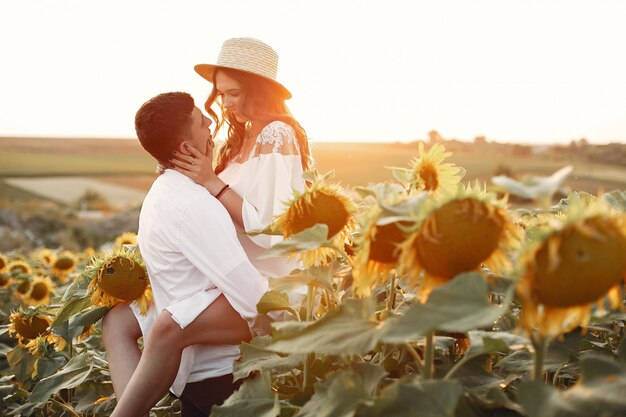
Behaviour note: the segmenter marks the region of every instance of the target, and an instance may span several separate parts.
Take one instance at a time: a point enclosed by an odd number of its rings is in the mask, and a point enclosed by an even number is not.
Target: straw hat
[[[229,68],[243,71],[260,76],[270,81],[280,89],[285,99],[291,98],[291,93],[283,85],[276,81],[278,62],[278,55],[270,46],[259,40],[252,38],[233,38],[224,41],[217,60],[217,64],[197,64],[194,68],[197,73],[208,81],[213,82],[214,71],[219,68]]]

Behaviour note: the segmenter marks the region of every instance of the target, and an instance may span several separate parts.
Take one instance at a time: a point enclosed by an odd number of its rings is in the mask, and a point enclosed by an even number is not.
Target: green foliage
[[[280,414],[280,405],[278,401],[278,397],[272,392],[270,374],[265,371],[258,376],[246,380],[239,389],[229,398],[225,402],[222,406],[217,406],[212,409],[211,415],[215,417],[238,417],[244,415],[264,417],[274,417]]]
[[[360,354],[368,352],[375,347],[379,340],[381,334],[378,328],[378,323],[371,319],[375,309],[371,299],[348,299],[336,309],[329,312],[319,320],[312,322],[284,322],[275,324],[276,332],[274,336],[275,342],[270,345],[269,349],[279,352],[288,353],[319,353],[335,355],[346,354]]]
[[[445,285],[435,289],[424,304],[418,303],[413,304],[401,317],[389,320],[383,340],[390,343],[397,343],[418,338],[425,335],[431,331],[438,330],[454,332],[464,332],[492,324],[504,314],[511,302],[513,291],[513,285],[507,291],[507,295],[502,305],[497,306],[488,302],[488,287],[483,277],[475,272],[460,275]]]
[[[241,357],[234,363],[233,374],[243,384],[224,404],[213,408],[211,416],[302,416],[345,417],[430,416],[470,417],[505,416],[551,417],[598,415],[607,416],[626,416],[626,314],[611,310],[605,299],[600,300],[603,308],[592,308],[589,326],[546,337],[519,324],[525,307],[519,291],[523,245],[547,230],[549,224],[567,215],[567,209],[601,199],[582,192],[571,194],[556,206],[519,211],[507,210],[523,228],[518,247],[513,245],[502,252],[514,267],[496,273],[482,266],[423,290],[424,276],[408,281],[407,265],[396,265],[371,279],[368,296],[358,296],[354,284],[360,277],[363,230],[355,230],[343,248],[326,239],[327,225],[316,225],[274,246],[266,255],[295,255],[315,248],[330,248],[332,260],[270,280],[270,289],[256,305],[260,313],[286,312],[287,320],[274,322],[271,336],[258,337],[240,345]],[[100,321],[110,308],[92,305],[88,286],[93,274],[87,273],[88,260],[81,256],[76,270],[66,283],[55,279],[56,291],[50,303],[27,309],[16,289],[35,273],[2,272],[7,284],[0,291],[0,353],[5,356],[0,364],[0,406],[6,415],[41,416],[108,416],[115,405],[106,358],[99,336]],[[408,195],[402,186],[386,183],[360,189],[360,208],[357,218],[375,203],[382,213],[379,225],[403,221],[411,233],[436,195],[428,193]],[[17,311],[47,315],[51,319],[50,338],[25,347],[9,335],[10,313]],[[624,191],[614,191],[600,198],[617,212],[625,212]],[[177,404],[165,399],[152,410],[157,417],[178,415]],[[21,259],[49,274],[51,268],[34,259],[34,254],[7,253],[11,260]],[[544,192],[528,195],[545,204],[548,200]],[[83,334],[87,327],[96,332],[91,336]],[[53,227],[50,219],[41,222]]]

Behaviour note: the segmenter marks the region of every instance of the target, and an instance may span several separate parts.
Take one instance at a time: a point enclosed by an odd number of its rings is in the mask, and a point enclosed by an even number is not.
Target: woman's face
[[[247,121],[244,116],[240,115],[237,110],[240,109],[243,99],[243,90],[239,82],[222,71],[217,71],[215,78],[215,86],[222,101],[224,108],[232,114],[238,122],[242,123]]]

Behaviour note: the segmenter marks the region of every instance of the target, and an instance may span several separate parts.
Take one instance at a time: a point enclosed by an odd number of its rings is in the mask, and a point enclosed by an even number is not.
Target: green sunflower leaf
[[[33,389],[29,402],[34,403],[42,403],[47,401],[49,397],[63,389],[73,388],[78,386],[84,382],[88,377],[92,369],[89,353],[83,353],[72,358],[63,369],[55,374],[43,379],[37,383]]]
[[[330,243],[327,238],[328,232],[328,226],[325,224],[316,224],[315,226],[306,229],[276,244],[259,256],[258,259],[264,259],[291,254],[296,252],[313,250],[323,246],[327,247],[331,247]]]
[[[298,354],[282,355],[265,348],[271,344],[271,336],[262,336],[254,338],[250,343],[242,343],[240,346],[241,354],[241,358],[236,361],[233,366],[233,373],[236,380],[244,378],[253,372],[258,371],[269,371],[277,373],[287,372],[303,363],[305,358],[305,354]]]
[[[337,308],[330,311],[318,321],[312,322],[281,322],[272,324],[275,329],[274,342],[267,348],[273,351],[287,353],[314,353],[343,355],[348,354],[361,354],[372,350],[380,340],[381,334],[378,323],[372,319],[374,312],[374,301],[370,299],[349,299]]]
[[[488,302],[488,288],[485,279],[479,273],[463,273],[444,285],[434,289],[425,304],[418,303],[412,304],[401,317],[386,320],[384,330],[383,341],[390,343],[403,343],[422,337],[431,331],[438,330],[452,332],[463,332],[491,325],[507,311],[513,296],[513,286],[507,289],[502,305],[493,305]]]
[[[271,379],[269,372],[262,372],[261,374],[249,379],[245,380],[241,387],[234,393],[220,406],[214,406],[211,411],[211,416],[216,417],[239,417],[243,416],[274,417],[280,415],[280,404],[277,396],[272,392]]]
[[[415,377],[408,377],[394,383],[383,389],[379,397],[372,406],[359,413],[360,416],[369,417],[419,416],[424,417],[454,417],[457,404],[462,392],[462,386],[457,381],[422,381]]]
[[[297,416],[308,417],[333,417],[352,416],[361,404],[370,400],[370,396],[366,388],[362,377],[352,370],[342,370],[331,375],[315,385],[315,392],[311,398],[303,407],[299,412]]]
[[[271,311],[282,310],[291,311],[293,310],[289,303],[289,299],[287,294],[281,292],[275,291],[268,291],[263,295],[261,299],[257,304],[257,311],[262,314],[267,313]]]
[[[57,313],[55,318],[51,325],[52,328],[57,327],[61,325],[68,320],[73,316],[91,307],[90,297],[80,298],[74,299],[66,303]]]

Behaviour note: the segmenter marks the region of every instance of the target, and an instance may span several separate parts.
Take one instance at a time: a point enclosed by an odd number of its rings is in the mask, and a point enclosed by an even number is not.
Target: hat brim
[[[249,71],[241,70],[241,69],[224,66],[220,66],[209,64],[198,64],[194,66],[194,69],[201,77],[210,82],[213,83],[214,75],[215,71],[221,68],[225,68],[238,71],[243,72],[257,76],[262,78],[270,82],[277,87],[281,93],[283,99],[287,100],[291,98],[292,96],[289,90],[281,84],[274,80]]]

